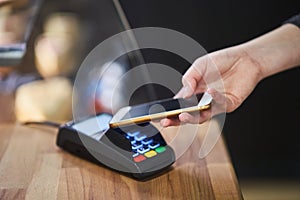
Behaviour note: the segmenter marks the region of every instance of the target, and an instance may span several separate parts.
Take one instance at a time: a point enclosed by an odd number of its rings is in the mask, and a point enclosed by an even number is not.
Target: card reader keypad
[[[141,162],[156,156],[161,153],[162,153],[166,150],[165,146],[158,141],[154,138],[150,137],[138,131],[134,131],[136,132],[126,132],[125,137],[131,142],[132,148],[132,156],[134,161],[137,162]]]

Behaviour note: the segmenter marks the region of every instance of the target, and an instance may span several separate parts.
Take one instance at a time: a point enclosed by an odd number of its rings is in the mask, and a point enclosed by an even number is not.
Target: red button
[[[140,155],[134,158],[135,163],[136,162],[140,162],[146,159],[147,158],[142,155]]]

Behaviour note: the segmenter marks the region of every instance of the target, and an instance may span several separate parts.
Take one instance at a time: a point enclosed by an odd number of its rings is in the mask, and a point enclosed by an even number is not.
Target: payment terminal
[[[120,128],[110,128],[109,123],[112,118],[110,114],[103,113],[96,116],[87,118],[79,122],[70,122],[63,125],[59,128],[59,132],[57,138],[57,145],[63,149],[77,156],[107,167],[132,177],[139,180],[148,179],[155,176],[169,168],[175,161],[175,155],[173,149],[169,146],[167,144],[159,131],[154,126],[149,123],[146,123],[138,125],[135,124]]]

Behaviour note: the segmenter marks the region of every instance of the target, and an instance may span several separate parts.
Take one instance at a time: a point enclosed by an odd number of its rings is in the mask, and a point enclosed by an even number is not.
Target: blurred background
[[[41,1],[19,0],[0,1],[0,44],[3,48],[0,53],[2,60],[0,70],[0,110],[8,114],[4,116],[0,114],[0,121],[50,120],[62,122],[72,119],[71,106],[72,86],[76,72],[86,55],[98,44],[107,38],[128,28],[127,21],[132,28],[152,26],[170,28],[181,32],[191,37],[200,43],[209,52],[247,41],[271,30],[281,25],[283,21],[300,12],[300,0],[273,1],[261,0],[243,1],[231,0],[225,1],[189,0],[177,2],[168,0],[163,1],[119,0],[126,17],[122,18],[111,0],[67,0],[63,1],[53,0],[43,1],[40,5],[33,27],[29,33],[24,35],[28,19],[32,18],[32,5],[37,5]],[[224,135],[245,199],[300,199],[300,143],[299,126],[300,96],[298,87],[300,83],[300,68],[296,68],[268,78],[262,81],[251,95],[237,111],[227,115],[224,130]],[[162,63],[173,67],[183,74],[190,64],[180,57],[161,50],[146,49],[141,51],[143,59],[138,51],[117,60],[114,66],[116,74],[107,70],[107,78],[100,85],[96,98],[88,99],[89,93],[88,87],[83,97],[92,108],[86,108],[88,114],[90,110],[94,108],[98,111],[111,111],[102,99],[111,98],[110,94],[102,90],[111,87],[109,80],[120,76],[133,65],[150,62]],[[155,86],[154,92],[149,88],[149,96],[141,100],[138,90],[134,103],[163,98],[173,96],[172,92],[160,86]],[[12,50],[19,59],[8,59],[11,54],[7,54],[7,49]],[[90,78],[92,86],[97,78],[91,72]],[[118,51],[123,45],[117,45],[108,51]],[[25,51],[22,45],[25,41],[27,47]],[[105,66],[100,66],[99,70],[105,69]],[[8,46],[11,44],[19,44],[16,46]]]

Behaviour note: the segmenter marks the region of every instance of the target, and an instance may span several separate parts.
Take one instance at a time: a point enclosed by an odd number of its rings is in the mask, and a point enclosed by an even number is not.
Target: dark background
[[[237,174],[239,178],[255,177],[300,179],[300,132],[298,127],[300,123],[298,112],[300,111],[300,94],[298,88],[300,84],[300,67],[268,78],[262,81],[251,95],[237,111],[227,115],[224,130],[224,134]],[[275,1],[259,0],[247,1],[229,0],[225,1],[207,0],[201,0],[195,1],[189,0],[177,2],[173,0],[155,1],[129,0],[131,1],[120,0],[130,23],[133,28],[150,26],[170,28],[186,34],[196,40],[209,52],[244,42],[278,27],[283,21],[300,12],[300,0]],[[157,62],[166,64],[184,72],[189,65],[185,61],[166,52],[151,50],[144,52],[147,62]]]

